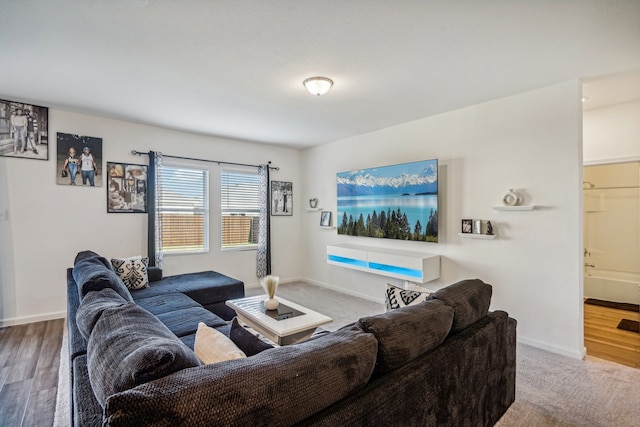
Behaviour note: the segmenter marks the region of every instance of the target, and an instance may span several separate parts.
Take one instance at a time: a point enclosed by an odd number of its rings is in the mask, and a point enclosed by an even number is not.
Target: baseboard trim
[[[333,290],[340,293],[360,298],[382,304],[386,303],[384,297],[380,298],[373,297],[370,295],[368,295],[357,292],[328,284],[329,283],[322,282],[307,278],[301,278],[300,280],[307,283],[317,286],[322,287]]]
[[[0,320],[0,327],[5,327],[38,322],[52,320],[66,317],[66,310],[61,312],[54,312],[37,315],[11,318],[8,318]]]
[[[586,355],[586,347],[583,346],[581,350],[577,351],[572,350],[552,345],[536,340],[524,337],[519,336],[516,340],[520,343],[528,345],[548,351],[554,353],[562,355],[576,359],[584,359]]]

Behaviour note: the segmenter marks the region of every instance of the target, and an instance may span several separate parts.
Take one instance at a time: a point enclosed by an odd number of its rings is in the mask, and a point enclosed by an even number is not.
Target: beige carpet
[[[67,324],[65,319],[60,355],[60,365],[58,373],[58,380],[56,406],[54,418],[53,427],[64,427],[70,425],[70,406],[69,395],[70,389],[69,380],[69,366],[68,339]]]
[[[501,427],[520,426],[574,426],[613,427],[640,426],[640,370],[591,357],[583,361],[566,357],[525,345],[517,345],[517,372],[516,401],[496,425]],[[346,295],[327,289],[299,282],[279,285],[278,295],[332,317],[335,321],[322,327],[329,330],[334,330],[363,316],[383,312],[385,305]],[[69,385],[66,326],[61,354],[61,363],[58,388],[58,398],[54,427],[68,426],[69,420],[68,395]],[[247,289],[247,296],[264,293],[261,288]]]

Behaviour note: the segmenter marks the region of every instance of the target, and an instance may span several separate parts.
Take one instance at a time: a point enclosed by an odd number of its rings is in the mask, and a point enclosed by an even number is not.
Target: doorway
[[[583,171],[584,229],[584,337],[587,354],[635,367],[640,369],[640,161],[586,166]]]

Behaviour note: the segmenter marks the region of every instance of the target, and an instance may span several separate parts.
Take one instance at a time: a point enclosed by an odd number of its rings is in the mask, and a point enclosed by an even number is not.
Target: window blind
[[[163,166],[160,175],[160,184],[157,198],[160,211],[162,230],[162,251],[166,253],[183,253],[208,252],[208,226],[209,212],[208,189],[208,171],[204,170],[182,167]]]
[[[258,242],[259,218],[259,178],[257,173],[226,170],[222,169],[221,174],[221,221],[222,249],[255,249]]]

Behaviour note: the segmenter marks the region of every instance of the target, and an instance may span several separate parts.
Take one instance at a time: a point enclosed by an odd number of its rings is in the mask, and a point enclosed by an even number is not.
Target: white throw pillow
[[[403,289],[387,283],[387,288],[385,294],[386,307],[387,311],[398,308],[417,304],[427,300],[431,292],[425,291],[421,292]]]
[[[149,261],[148,257],[135,256],[135,257],[120,259],[112,258],[111,263],[116,273],[120,278],[128,289],[141,289],[147,287],[149,282],[147,271]]]
[[[204,364],[209,364],[221,362],[227,360],[245,358],[246,356],[227,336],[215,329],[208,326],[202,322],[199,322],[195,338],[194,351],[199,360]]]

